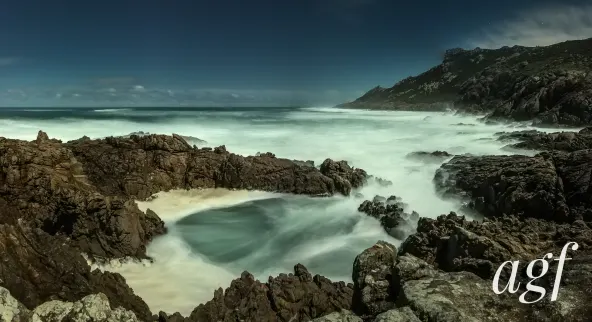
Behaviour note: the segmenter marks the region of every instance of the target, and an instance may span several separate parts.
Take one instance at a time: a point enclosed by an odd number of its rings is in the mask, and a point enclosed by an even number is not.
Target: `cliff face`
[[[461,111],[474,112],[488,112],[490,117],[517,120],[517,121],[532,120],[536,124],[561,124],[578,126],[592,123],[592,39],[571,41],[544,47],[522,47],[518,46],[489,50],[477,48],[472,50],[454,49],[448,50],[441,64],[415,77],[408,77],[389,88],[375,87],[355,101],[339,105],[338,107],[398,110],[441,110],[453,106]]]

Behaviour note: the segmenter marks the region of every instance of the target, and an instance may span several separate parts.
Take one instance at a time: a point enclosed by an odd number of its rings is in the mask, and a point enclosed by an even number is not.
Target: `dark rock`
[[[120,306],[135,313],[138,318],[145,320],[151,316],[149,308],[140,297],[136,296],[120,274],[92,270],[80,253],[79,249],[71,246],[71,242],[64,238],[57,236],[52,236],[39,229],[27,227],[22,224],[11,225],[3,224],[0,228],[0,252],[2,256],[0,263],[0,286],[8,289],[15,298],[31,310],[45,302],[52,300],[59,300],[72,302],[77,301],[88,295],[100,293],[105,294],[114,308]],[[6,208],[2,208],[2,215],[7,215]]]
[[[99,188],[88,178],[83,170],[85,166],[79,162],[71,151],[59,142],[46,139],[47,135],[40,133],[37,141],[33,142],[0,138],[0,205],[14,209],[14,214],[0,215],[0,222],[15,224],[18,219],[40,228],[51,235],[65,235],[72,239],[82,251],[94,256],[107,257],[121,257],[126,256],[145,257],[145,246],[152,238],[165,232],[164,224],[154,212],[144,213],[138,209],[134,201],[124,196],[109,196],[101,193]]]
[[[570,152],[592,148],[592,134],[586,134],[585,129],[579,132],[567,132],[545,133],[534,130],[514,132],[507,132],[497,133],[499,141],[520,141],[520,142],[508,145],[512,148],[546,151],[554,151],[552,150]]]
[[[381,313],[394,308],[394,299],[392,296],[391,275],[394,264],[397,257],[397,250],[395,246],[383,241],[379,241],[373,246],[367,249],[356,257],[353,266],[352,278],[354,282],[353,311],[364,318],[373,317]]]
[[[213,300],[196,307],[189,317],[181,319],[179,314],[168,316],[162,311],[159,315],[159,321],[175,322],[180,321],[188,322],[217,321],[273,322],[278,321],[284,322],[293,321],[303,322],[330,314],[331,313],[351,309],[353,292],[352,286],[341,282],[334,283],[319,275],[312,276],[303,265],[297,264],[294,269],[294,274],[281,274],[277,277],[269,279],[267,283],[262,283],[256,280],[249,272],[244,272],[239,279],[235,279],[225,291],[220,288],[215,292]]]
[[[76,141],[68,142],[66,146],[73,151],[74,155],[83,165],[84,171],[90,180],[106,195],[120,195],[140,199],[144,199],[157,192],[180,188],[209,188],[252,189],[279,192],[315,195],[349,194],[352,188],[357,188],[364,184],[366,174],[363,170],[350,168],[345,161],[335,162],[327,159],[320,170],[268,154],[244,157],[227,152],[224,146],[213,149],[198,149],[192,147],[179,136],[149,135],[147,136],[133,136],[129,138],[111,138],[82,142]]]
[[[457,156],[440,167],[435,174],[434,180],[437,190],[441,195],[465,199],[468,203],[468,207],[488,217],[507,215],[515,215],[529,217],[546,218],[558,221],[572,220],[576,214],[571,214],[567,203],[561,176],[557,171],[557,165],[551,157],[540,156],[532,157],[516,155],[512,156]]]
[[[413,232],[415,228],[415,224],[419,218],[419,214],[414,211],[410,214],[405,212],[407,205],[402,202],[401,199],[395,196],[390,196],[388,199],[381,196],[375,196],[372,201],[366,200],[358,207],[358,211],[362,212],[379,220],[387,233],[395,238],[402,240],[407,236]]]
[[[452,157],[453,155],[445,151],[437,151],[431,152],[419,151],[417,152],[413,152],[408,154],[407,157],[409,159],[430,163],[440,163],[447,159]]]

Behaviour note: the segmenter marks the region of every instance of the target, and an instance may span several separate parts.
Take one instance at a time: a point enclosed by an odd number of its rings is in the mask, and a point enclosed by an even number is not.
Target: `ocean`
[[[66,141],[86,136],[93,138],[124,135],[139,131],[161,134],[174,133],[207,141],[194,141],[195,145],[210,146],[226,145],[229,151],[244,155],[253,155],[259,152],[273,152],[279,157],[313,161],[318,165],[326,158],[346,160],[353,166],[363,168],[370,174],[392,181],[394,185],[387,187],[370,185],[359,191],[369,200],[376,195],[401,197],[410,211],[415,210],[423,217],[434,217],[459,209],[457,201],[439,199],[431,180],[440,164],[407,158],[410,152],[443,150],[453,154],[534,154],[535,152],[503,149],[507,143],[495,140],[495,132],[531,129],[527,126],[515,124],[485,125],[472,116],[460,116],[450,112],[404,112],[351,110],[320,107],[316,108],[119,108],[0,109],[0,137],[34,140],[38,130],[44,130],[50,137]],[[356,255],[380,239],[399,245],[401,241],[387,235],[377,220],[356,211],[363,199],[352,197],[312,198],[253,191],[230,191],[222,189],[162,192],[152,201],[137,202],[141,209],[150,208],[157,212],[169,228],[169,234],[158,238],[148,247],[148,255],[154,258],[154,263],[116,262],[98,268],[121,273],[135,292],[145,300],[153,312],[162,311],[189,314],[194,307],[211,299],[216,288],[226,287],[246,269],[263,282],[271,275],[291,272],[296,263],[304,264],[314,274],[321,274],[333,280],[351,281],[352,264]]]

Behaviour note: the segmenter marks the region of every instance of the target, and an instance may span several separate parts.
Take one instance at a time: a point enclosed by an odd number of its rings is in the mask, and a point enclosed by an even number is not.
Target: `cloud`
[[[134,86],[133,86],[132,90],[135,91],[140,92],[144,92],[146,90],[144,86],[140,85],[136,85]]]
[[[5,66],[13,65],[19,62],[20,60],[20,58],[16,57],[0,57],[0,67]]]
[[[536,9],[528,12],[523,12],[512,19],[496,24],[489,28],[483,29],[483,35],[479,36],[478,39],[469,41],[470,47],[495,48],[506,46],[520,45],[525,46],[545,46],[569,40],[585,39],[592,37],[592,5],[578,6],[555,5]]]

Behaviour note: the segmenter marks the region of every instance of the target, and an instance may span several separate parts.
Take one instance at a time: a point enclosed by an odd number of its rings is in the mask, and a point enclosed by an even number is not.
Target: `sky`
[[[0,5],[0,107],[83,106],[283,106],[288,105],[329,106],[354,99],[376,85],[390,87],[400,79],[420,73],[439,63],[447,48],[496,48],[505,45],[546,45],[566,40],[592,37],[592,2],[584,0],[500,0],[487,2],[470,0],[447,1],[421,0],[410,1],[380,0],[147,0],[140,1],[124,0],[82,1],[77,0],[3,0]]]

